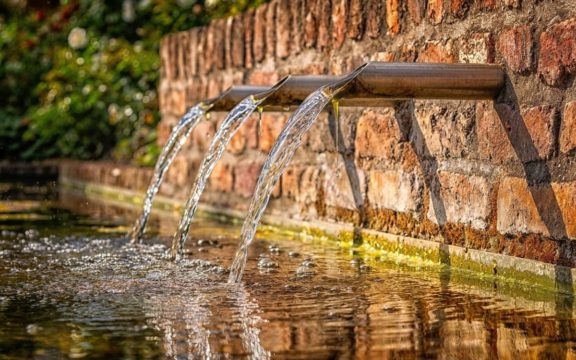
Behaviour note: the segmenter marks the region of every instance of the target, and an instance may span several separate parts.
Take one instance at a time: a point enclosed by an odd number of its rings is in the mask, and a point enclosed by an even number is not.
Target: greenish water
[[[155,359],[253,358],[308,359],[411,359],[422,358],[471,359],[576,358],[573,296],[533,289],[522,284],[518,291],[487,278],[471,278],[442,267],[418,262],[413,259],[382,256],[378,259],[336,243],[289,234],[260,231],[250,251],[243,284],[227,285],[228,269],[236,248],[240,230],[238,226],[203,220],[194,223],[184,259],[178,265],[169,261],[167,253],[177,218],[153,218],[150,225],[156,232],[145,238],[143,245],[130,245],[127,234],[137,213],[62,193],[60,202],[0,201],[0,359],[58,359],[62,358]]]

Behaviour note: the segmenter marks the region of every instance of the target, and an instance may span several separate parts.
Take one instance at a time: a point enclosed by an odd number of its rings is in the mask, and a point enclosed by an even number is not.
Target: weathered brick
[[[411,140],[420,156],[430,156],[450,158],[463,158],[467,157],[474,143],[473,129],[474,117],[474,110],[472,106],[462,106],[455,110],[439,106],[427,101],[419,102],[415,112],[416,118],[412,126]]]
[[[198,56],[199,58],[198,50],[198,46],[199,28],[194,28],[189,31],[189,47],[187,50],[189,54],[188,58],[189,60],[188,66],[189,68],[189,73],[191,77],[198,75]]]
[[[497,45],[498,50],[505,60],[509,68],[516,73],[520,73],[532,71],[533,43],[531,28],[527,25],[520,25],[502,32],[498,38]]]
[[[569,76],[576,73],[576,18],[572,18],[555,25],[540,35],[540,47],[538,65],[538,72],[546,84],[554,86],[562,84]]]
[[[348,176],[341,158],[337,155],[332,155],[327,157],[327,161],[323,162],[321,168],[323,176],[322,186],[324,194],[324,200],[326,205],[333,208],[351,210],[356,210],[363,205],[365,197],[365,175],[363,171],[356,168],[352,169],[357,174],[358,181],[357,185],[353,183]]]
[[[244,68],[250,69],[254,66],[253,43],[255,22],[254,18],[255,12],[254,10],[250,10],[243,13],[244,43]]]
[[[333,46],[337,49],[341,48],[346,38],[347,27],[348,7],[348,0],[334,0],[332,6],[332,23],[333,25],[332,30]]]
[[[504,5],[510,8],[519,8],[521,4],[521,0],[503,0]]]
[[[398,0],[386,0],[386,21],[388,28],[388,34],[395,34],[399,33],[400,29],[400,13],[399,4]]]
[[[276,32],[274,31],[276,28],[276,24],[277,16],[276,18],[277,1],[272,1],[268,3],[266,15],[266,30],[265,34],[266,46],[266,57],[270,58],[274,58],[276,50],[275,44],[277,39],[276,38]]]
[[[364,30],[365,13],[364,12],[364,4],[367,2],[363,0],[350,0],[349,17],[348,25],[347,36],[352,39],[359,40],[362,38]]]
[[[366,34],[371,38],[375,38],[379,36],[382,32],[384,22],[381,20],[385,18],[385,6],[382,0],[367,0],[366,5]]]
[[[448,223],[455,223],[468,225],[475,229],[484,230],[488,228],[489,224],[489,218],[491,211],[491,193],[492,187],[486,178],[474,175],[465,175],[444,171],[438,171],[437,181],[433,181],[430,197],[430,203],[428,213],[428,219],[435,223],[442,225]]]
[[[439,41],[431,41],[426,43],[424,49],[418,54],[417,61],[425,63],[453,63],[458,62],[453,47],[452,41],[443,42]]]
[[[318,27],[318,20],[316,11],[317,1],[313,0],[306,1],[306,13],[304,23],[304,43],[305,47],[310,48],[315,47],[317,39]]]
[[[560,149],[563,153],[567,153],[575,149],[576,149],[576,101],[567,102],[564,108],[561,126],[560,135]]]
[[[163,115],[161,120],[157,127],[157,144],[162,147],[166,142],[173,128],[178,121],[176,117],[168,115]]]
[[[494,63],[494,43],[492,35],[489,33],[474,33],[469,36],[460,39],[459,54],[459,60],[463,63]]]
[[[330,47],[331,43],[331,13],[332,15],[331,6],[331,1],[327,1],[319,0],[317,4],[317,36],[316,47],[321,50],[324,50]]]
[[[166,81],[172,78],[170,66],[170,61],[169,46],[170,42],[169,40],[169,36],[164,36],[160,42],[160,49],[159,51],[161,64],[160,71],[160,76],[161,82]]]
[[[530,233],[540,234],[558,239],[568,237],[572,239],[576,237],[576,209],[574,205],[576,201],[576,182],[541,184],[529,186],[524,178],[505,177],[501,182],[498,190],[497,209],[497,229],[502,233],[516,235]]]
[[[426,1],[424,0],[407,0],[407,9],[410,16],[415,24],[420,24],[422,21],[424,17],[426,8]]]
[[[477,1],[478,10],[485,10],[483,11],[494,10],[497,6],[497,0],[481,0]]]
[[[234,28],[234,17],[229,17],[225,19],[224,35],[225,33],[224,40],[224,68],[231,68],[233,65],[233,52],[232,47],[233,43],[233,39],[236,35],[236,31]]]
[[[194,129],[191,135],[193,147],[198,150],[203,152],[208,150],[212,139],[215,133],[215,129],[213,121],[204,121],[199,122]]]
[[[244,24],[242,17],[237,16],[232,18],[233,19],[232,23],[231,50],[231,55],[232,65],[238,67],[243,67],[245,55],[244,34],[245,33]]]
[[[478,147],[479,159],[497,163],[503,163],[519,160],[509,139],[508,131],[502,123],[491,101],[483,101],[476,104],[476,134],[478,141]]]
[[[288,166],[285,171],[282,175],[281,179],[282,185],[282,190],[284,197],[292,199],[296,199],[299,191],[299,185],[300,177],[303,171],[302,167],[296,166]]]
[[[189,67],[189,49],[190,45],[188,32],[178,32],[177,35],[177,40],[179,47],[178,65],[180,69],[180,80],[186,80],[190,78]]]
[[[232,164],[232,160],[222,159],[216,163],[209,180],[211,190],[227,193],[232,191],[234,184],[234,168]]]
[[[401,149],[399,142],[407,140],[405,136],[402,132],[395,117],[394,109],[383,109],[381,110],[365,110],[358,120],[356,132],[355,145],[356,155],[361,158],[396,159],[400,157],[399,153]]]
[[[422,204],[423,183],[423,179],[414,173],[408,173],[403,171],[389,170],[387,171],[370,171],[368,181],[368,192],[367,196],[371,208],[378,209],[387,209],[399,212],[415,212],[419,210]]]
[[[439,24],[443,21],[445,9],[444,8],[444,0],[429,0],[428,3],[427,14],[430,20],[433,24]]]
[[[276,28],[276,56],[280,58],[286,58],[290,53],[290,45],[292,41],[292,34],[291,27],[292,29],[290,6],[289,0],[279,0],[277,6],[277,13]]]
[[[167,89],[163,91],[163,95],[161,98],[160,108],[162,113],[169,113],[177,116],[181,116],[185,113],[186,109],[186,92],[182,89],[177,89],[173,88],[171,89]]]
[[[252,197],[263,165],[263,161],[259,160],[252,160],[248,160],[240,161],[234,168],[234,178],[235,176],[234,188],[235,192],[243,197],[247,198]]]
[[[250,73],[248,83],[254,85],[272,85],[280,80],[277,71],[261,70],[255,70]]]
[[[304,23],[306,15],[304,5],[304,0],[292,0],[288,2],[290,7],[291,29],[290,51],[292,55],[300,53],[303,47],[304,43]]]
[[[268,4],[264,4],[255,9],[254,26],[254,35],[252,47],[253,52],[255,61],[259,62],[263,60],[265,56],[266,52],[266,20],[267,8]]]
[[[262,116],[260,133],[259,142],[259,146],[260,150],[265,152],[269,152],[274,144],[278,136],[284,127],[287,120],[287,116],[282,115],[263,113]]]
[[[301,173],[299,179],[299,184],[298,191],[296,195],[296,201],[301,204],[311,204],[315,203],[318,199],[319,183],[322,176],[320,168],[310,166],[305,168]]]
[[[470,5],[471,0],[450,0],[450,12],[454,17],[461,18],[465,17],[468,11],[469,11]]]

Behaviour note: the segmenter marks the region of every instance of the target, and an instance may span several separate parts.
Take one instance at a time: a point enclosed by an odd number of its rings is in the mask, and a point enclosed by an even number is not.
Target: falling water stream
[[[195,213],[197,209],[201,195],[205,188],[208,179],[216,164],[221,157],[236,132],[257,108],[260,115],[262,112],[262,103],[282,85],[286,79],[285,78],[271,89],[265,92],[258,94],[249,96],[244,99],[233,108],[220,126],[212,141],[205,157],[200,167],[192,190],[176,233],[173,240],[171,252],[173,260],[181,258],[185,242]]]
[[[132,243],[140,243],[150,215],[154,198],[158,191],[167,170],[192,131],[209,109],[210,106],[201,102],[189,110],[180,120],[171,133],[165,145],[162,150],[158,160],[148,189],[145,196],[142,214],[136,222],[131,234],[131,239]]]
[[[246,264],[248,249],[254,238],[259,221],[269,201],[272,190],[300,145],[304,134],[308,131],[322,110],[345,88],[352,82],[363,69],[363,66],[344,78],[332,84],[324,86],[309,95],[289,119],[287,124],[278,137],[264,165],[256,186],[255,192],[242,228],[239,248],[236,253],[230,270],[229,283],[237,283],[241,280]]]

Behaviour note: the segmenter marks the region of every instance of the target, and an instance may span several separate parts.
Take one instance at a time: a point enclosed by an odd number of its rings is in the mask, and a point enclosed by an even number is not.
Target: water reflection
[[[21,205],[18,209],[10,211],[2,206],[0,238],[0,357],[9,359],[75,357],[202,359],[223,358],[305,358],[322,359],[345,358],[429,358],[464,359],[576,358],[573,308],[569,296],[504,282],[496,278],[479,279],[449,269],[391,255],[376,260],[330,243],[302,239],[295,241],[289,236],[260,233],[249,255],[244,285],[228,285],[226,270],[236,246],[237,228],[208,222],[194,228],[186,258],[177,265],[167,259],[169,236],[150,238],[146,245],[130,245],[120,220],[133,215],[101,206],[100,216],[115,215],[116,221],[104,221],[75,216],[61,210],[38,208]],[[272,268],[258,268],[261,254],[279,266]],[[95,206],[70,197],[80,207],[94,213]],[[305,276],[297,271],[305,262],[308,271]],[[56,219],[56,224],[49,226],[50,218]]]

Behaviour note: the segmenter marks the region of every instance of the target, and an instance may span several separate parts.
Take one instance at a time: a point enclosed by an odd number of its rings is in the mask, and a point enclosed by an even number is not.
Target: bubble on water
[[[304,260],[301,265],[303,267],[309,268],[314,267],[318,266],[317,265],[315,261],[313,259],[309,258],[309,259]]]
[[[37,335],[42,329],[41,327],[35,324],[28,324],[26,328],[26,332],[30,335]]]
[[[258,262],[258,265],[257,265],[259,269],[275,269],[279,267],[279,264],[271,259],[267,257],[261,257]]]
[[[282,251],[280,247],[279,246],[275,244],[270,244],[268,248],[271,253],[277,254],[281,252]]]
[[[291,257],[298,257],[301,255],[297,252],[295,251],[291,251],[287,254]]]
[[[38,238],[39,234],[38,230],[34,229],[29,229],[25,231],[25,234],[26,238],[31,239],[31,240],[34,239]]]
[[[310,277],[315,275],[316,273],[315,271],[310,268],[311,267],[303,264],[296,269],[295,273],[297,277],[301,278],[306,277]]]

